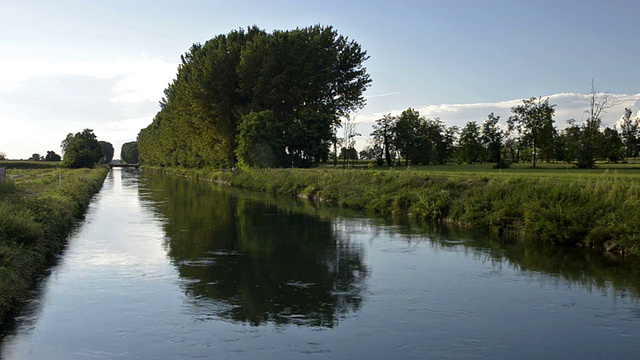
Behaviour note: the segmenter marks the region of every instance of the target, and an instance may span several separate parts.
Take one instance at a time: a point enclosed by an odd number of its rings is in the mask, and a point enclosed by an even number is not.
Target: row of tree
[[[260,167],[303,167],[327,161],[331,145],[337,142],[336,134],[343,117],[364,105],[363,92],[371,81],[363,64],[368,57],[357,43],[337,33],[333,28],[317,25],[306,28],[268,33],[254,26],[215,37],[204,44],[195,44],[182,57],[176,78],[165,90],[165,95],[160,104],[161,108],[150,125],[139,133],[137,144],[141,161],[147,164],[164,166],[211,167],[253,166]]]
[[[614,105],[605,94],[598,93],[594,85],[588,97],[588,118],[579,124],[573,119],[568,120],[566,129],[558,130],[554,122],[555,105],[549,104],[549,99],[535,98],[524,100],[521,105],[514,107],[505,127],[499,125],[500,117],[490,113],[481,126],[475,121],[470,121],[462,129],[447,126],[439,119],[424,118],[414,109],[407,109],[398,116],[387,115],[376,121],[369,146],[359,153],[361,158],[374,159],[381,165],[385,163],[390,166],[401,161],[407,164],[443,164],[451,162],[464,163],[490,162],[499,167],[505,167],[514,162],[533,162],[534,168],[539,160],[547,161],[574,162],[579,168],[593,168],[597,158],[614,163],[638,156],[640,147],[640,131],[638,119],[632,117],[632,110],[626,109],[617,126],[602,129],[601,114]]]

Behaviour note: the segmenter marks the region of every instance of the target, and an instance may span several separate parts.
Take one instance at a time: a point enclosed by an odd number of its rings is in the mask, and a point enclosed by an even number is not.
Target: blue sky
[[[332,25],[342,34],[360,43],[371,57],[365,64],[374,82],[367,92],[368,104],[358,115],[361,148],[365,144],[373,121],[387,113],[397,113],[411,106],[427,117],[439,116],[446,124],[462,126],[471,119],[481,122],[491,111],[507,119],[510,107],[531,96],[549,96],[557,106],[556,122],[560,127],[569,118],[581,119],[587,104],[581,96],[590,90],[591,80],[618,101],[618,106],[609,110],[603,121],[610,126],[621,116],[624,106],[640,111],[640,34],[637,30],[640,17],[640,1],[455,1],[284,1],[65,1],[1,0],[0,5],[0,150],[12,158],[27,158],[34,153],[44,154],[49,150],[60,151],[59,145],[67,133],[93,128],[99,139],[112,142],[118,156],[121,144],[135,139],[139,130],[149,124],[157,111],[164,87],[174,77],[179,58],[194,42],[203,42],[217,35],[254,24],[266,30],[289,29],[317,24]]]

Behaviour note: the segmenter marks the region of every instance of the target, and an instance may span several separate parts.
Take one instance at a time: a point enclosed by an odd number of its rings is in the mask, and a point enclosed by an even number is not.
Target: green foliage
[[[316,25],[307,28],[269,33],[254,27],[217,36],[203,44],[194,44],[182,58],[177,77],[166,90],[161,109],[150,126],[142,130],[137,138],[141,161],[149,165],[190,167],[201,168],[206,167],[229,168],[236,164],[237,156],[242,156],[242,166],[258,166],[305,167],[325,161],[328,156],[328,145],[334,137],[333,130],[340,125],[340,117],[362,107],[365,101],[362,94],[371,81],[362,64],[368,57],[358,44],[338,34],[333,28]],[[255,164],[258,154],[247,146],[252,142],[266,150],[270,148],[266,157]],[[256,129],[257,122],[268,118],[271,129]],[[263,114],[256,118],[251,114]]]
[[[90,129],[86,129],[75,134],[70,133],[62,143],[61,146],[64,156],[62,164],[64,167],[73,168],[92,167],[98,163],[103,157],[101,146],[92,130]]]
[[[121,148],[121,160],[129,164],[139,164],[139,159],[137,145],[137,141],[132,142],[128,142],[123,144]]]
[[[540,150],[544,151],[552,148],[555,130],[553,117],[555,112],[555,105],[549,105],[549,98],[545,99],[532,97],[531,99],[523,100],[523,104],[512,108],[512,115],[507,122],[509,131],[515,130],[519,133],[522,140],[530,145],[533,152],[533,167],[537,166],[536,165],[538,154]]]
[[[458,155],[461,162],[471,164],[479,162],[483,159],[483,148],[481,142],[480,129],[476,121],[469,121],[461,131],[460,134],[458,149]]]
[[[45,157],[45,161],[57,161],[55,162],[61,161],[61,156],[57,154],[53,151],[47,151],[47,155]]]
[[[109,164],[113,158],[114,154],[114,149],[112,144],[108,142],[104,141],[100,141],[97,143],[99,143],[101,150],[103,156],[102,157],[100,161],[100,163],[105,164]]]

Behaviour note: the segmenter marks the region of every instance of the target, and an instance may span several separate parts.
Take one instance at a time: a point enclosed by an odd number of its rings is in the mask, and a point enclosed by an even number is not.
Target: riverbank
[[[640,185],[637,176],[608,171],[597,173],[567,172],[522,173],[514,172],[437,172],[402,170],[282,169],[260,169],[232,171],[214,171],[187,169],[147,167],[151,171],[161,171],[176,175],[209,180],[233,186],[289,196],[294,196],[332,203],[348,208],[373,212],[382,215],[407,215],[426,220],[454,223],[489,232],[514,236],[527,241],[600,249],[622,254],[640,255]]]
[[[9,170],[8,176],[15,180],[0,184],[0,329],[30,295],[34,283],[52,259],[61,249],[69,233],[78,219],[82,218],[94,194],[98,192],[109,170],[106,166],[94,169],[61,169],[57,168],[39,169],[23,169]]]

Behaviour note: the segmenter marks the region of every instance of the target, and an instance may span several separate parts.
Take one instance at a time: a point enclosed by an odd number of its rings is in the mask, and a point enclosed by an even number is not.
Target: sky
[[[555,0],[523,1],[515,0],[353,1],[347,0],[203,1],[69,0],[0,0],[0,151],[12,159],[26,159],[36,152],[42,155],[51,150],[60,154],[60,142],[69,134],[92,128],[99,139],[113,143],[116,159],[124,142],[135,141],[139,131],[151,123],[167,85],[175,77],[180,57],[194,43],[203,43],[217,35],[254,25],[268,31],[292,29],[318,24],[332,26],[341,34],[358,42],[370,57],[365,65],[373,81],[365,93],[367,104],[356,116],[359,149],[366,144],[374,121],[386,114],[395,115],[410,107],[430,118],[438,117],[448,126],[463,126],[469,121],[481,122],[492,112],[500,116],[503,124],[509,116],[511,108],[532,97],[548,97],[556,107],[555,122],[560,129],[569,118],[583,120],[588,104],[583,97],[591,91],[592,81],[617,104],[602,117],[606,126],[613,126],[628,106],[636,115],[640,109],[640,1]]]

